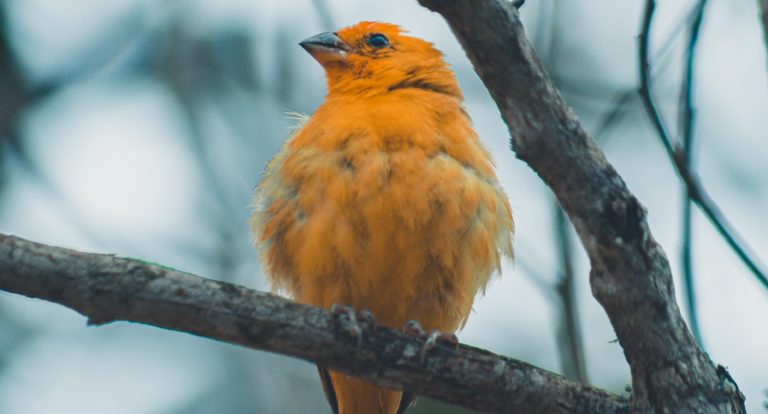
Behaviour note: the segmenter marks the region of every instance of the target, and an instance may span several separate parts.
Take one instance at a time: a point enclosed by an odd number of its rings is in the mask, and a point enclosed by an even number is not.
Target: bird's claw
[[[450,345],[453,349],[457,349],[459,345],[459,341],[457,337],[454,333],[448,332],[441,332],[437,330],[433,330],[428,334],[425,342],[421,350],[420,355],[420,361],[423,363],[426,357],[427,353],[433,349],[438,342],[444,343]]]
[[[459,341],[457,337],[454,333],[450,332],[446,332],[439,334],[437,338],[437,341],[445,343],[451,346],[455,349],[459,347]]]
[[[426,337],[425,341],[419,352],[420,362],[424,362],[429,351],[433,349],[438,342],[444,343],[455,349],[459,347],[459,341],[455,334],[451,332],[441,332],[435,329],[427,334],[416,320],[409,320],[403,327],[404,332],[421,338]]]
[[[403,330],[404,332],[419,337],[424,336],[425,332],[417,320],[410,320],[405,323]]]
[[[375,332],[378,325],[376,320],[373,314],[370,310],[365,309],[357,313],[357,318],[360,323],[366,328],[371,328]]]
[[[459,340],[453,332],[441,332],[436,330],[431,332],[427,335],[427,339],[424,343],[424,346],[421,347],[421,351],[419,354],[422,363],[427,356],[427,352],[431,351],[435,346],[438,342],[442,342],[452,346],[454,350],[459,347]]]
[[[420,363],[424,363],[427,353],[433,349],[437,342],[437,338],[440,336],[440,332],[437,330],[433,330],[427,335],[426,340],[419,353],[420,357]]]
[[[330,310],[331,314],[339,323],[341,327],[348,335],[357,339],[357,346],[359,349],[362,345],[363,330],[358,321],[357,315],[354,309],[350,306],[342,306],[335,303]]]

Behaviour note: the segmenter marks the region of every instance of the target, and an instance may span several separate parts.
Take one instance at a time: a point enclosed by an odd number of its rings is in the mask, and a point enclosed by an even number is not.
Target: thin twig
[[[618,93],[614,99],[610,110],[607,110],[594,129],[594,133],[595,139],[599,141],[603,138],[605,134],[614,124],[618,123],[627,112],[625,109],[627,104],[631,102],[636,93],[633,89],[628,91]]]
[[[683,151],[685,158],[685,165],[687,169],[692,169],[692,154],[694,118],[693,97],[693,81],[695,53],[707,0],[698,0],[695,16],[690,25],[686,61],[684,68],[683,81],[680,99],[680,121]],[[693,280],[692,245],[692,219],[691,214],[692,200],[689,192],[684,190],[684,196],[682,216],[682,242],[681,259],[684,284],[684,295],[686,299],[686,305],[689,317],[689,324],[693,335],[703,348],[703,343],[696,308],[696,298]]]
[[[616,123],[621,120],[622,116],[630,112],[625,110],[627,104],[631,103],[637,92],[634,88],[629,90],[618,92],[615,96],[610,110],[606,111],[594,130],[594,136],[598,140]],[[653,73],[659,72],[663,65],[657,64],[664,61],[671,51],[678,37],[697,15],[697,10],[695,6],[683,14],[673,26],[673,28],[657,51],[653,54],[652,61],[657,63],[655,66],[651,66],[650,69]]]
[[[563,372],[565,376],[585,384],[588,382],[583,345],[579,323],[578,308],[576,299],[572,244],[568,224],[568,220],[565,213],[557,202],[554,203],[557,248],[561,266],[561,272],[556,289],[561,305],[561,318],[558,333],[559,347]]]
[[[575,293],[571,243],[567,226],[567,219],[557,200],[553,200],[552,205],[555,213],[554,224],[556,231],[555,238],[557,243],[556,250],[560,260],[560,270],[555,283],[550,284],[547,296],[553,300],[553,304],[559,313],[558,321],[555,331],[560,362],[561,371],[565,377],[587,384],[588,380],[579,325],[578,310]],[[542,48],[547,54],[546,59],[551,67],[557,67],[557,33],[556,29],[559,25],[559,8],[553,6],[549,13],[542,12],[541,8],[550,2],[539,2],[539,28],[545,27],[545,23],[542,19],[545,15],[550,24],[546,25],[548,31],[547,44]],[[562,83],[562,79],[554,72],[553,77],[556,83]],[[540,34],[539,38],[544,38],[544,34]]]
[[[726,219],[711,197],[707,194],[696,175],[688,168],[685,154],[678,144],[671,142],[670,136],[652,97],[651,90],[650,67],[648,59],[649,51],[649,35],[655,7],[655,0],[647,0],[640,37],[639,54],[639,67],[641,87],[639,92],[648,115],[653,124],[659,138],[679,175],[684,182],[692,200],[700,209],[715,227],[730,247],[737,255],[761,284],[768,289],[768,278],[765,273],[752,257],[752,252],[730,223]]]
[[[557,300],[554,290],[554,285],[548,281],[546,279],[541,273],[541,269],[537,266],[532,265],[531,263],[542,263],[531,259],[530,257],[524,258],[521,255],[515,258],[515,266],[519,268],[522,272],[542,294],[545,298],[553,300]],[[523,250],[518,243],[516,247],[517,251]]]

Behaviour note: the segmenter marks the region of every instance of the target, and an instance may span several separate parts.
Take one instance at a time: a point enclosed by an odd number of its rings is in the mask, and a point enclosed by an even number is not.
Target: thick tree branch
[[[665,254],[653,238],[645,220],[646,212],[596,145],[583,129],[574,113],[566,104],[546,73],[526,38],[516,9],[505,0],[418,0],[422,5],[441,14],[448,22],[498,106],[512,136],[512,145],[518,157],[528,163],[554,192],[573,223],[591,260],[591,284],[594,295],[606,310],[630,366],[633,381],[632,412],[681,413],[745,413],[743,396],[722,370],[718,370],[696,343],[686,326],[675,300],[671,273]]]
[[[408,390],[476,410],[503,413],[626,413],[628,405],[626,400],[601,390],[575,383],[551,372],[479,349],[463,345],[455,347],[442,343],[422,354],[425,339],[371,323],[363,324],[363,336],[351,337],[345,329],[344,321],[319,308],[299,304],[274,295],[204,278],[157,265],[110,255],[86,253],[35,243],[12,236],[0,235],[0,289],[61,304],[87,316],[90,324],[99,325],[119,320],[137,322],[309,360],[340,371],[367,379],[379,385]]]

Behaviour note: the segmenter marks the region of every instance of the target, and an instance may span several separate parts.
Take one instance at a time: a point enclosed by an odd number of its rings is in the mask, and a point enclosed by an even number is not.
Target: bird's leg
[[[405,323],[403,330],[406,333],[419,337],[424,336],[425,332],[417,320],[410,320]]]
[[[357,348],[359,349],[362,345],[362,329],[359,323],[355,310],[350,306],[342,306],[337,304],[333,304],[330,311],[334,319],[338,320],[341,327],[348,335],[357,339]]]
[[[375,333],[378,325],[376,320],[372,312],[368,309],[364,309],[357,314],[357,318],[363,326],[365,328],[371,328]]]

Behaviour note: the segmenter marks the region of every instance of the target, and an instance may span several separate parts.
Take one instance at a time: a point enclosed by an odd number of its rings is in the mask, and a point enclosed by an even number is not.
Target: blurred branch
[[[617,93],[613,99],[613,103],[610,110],[606,111],[594,130],[594,136],[599,141],[609,129],[620,121],[629,112],[627,105],[633,102],[637,94],[636,88],[629,88],[628,90]],[[671,50],[677,38],[683,31],[686,27],[690,27],[692,21],[696,18],[698,10],[695,5],[690,10],[684,13],[673,26],[673,28],[657,51],[653,54],[652,61],[655,65],[650,66],[651,73],[655,74],[661,70],[664,66],[658,63],[663,62]]]
[[[186,136],[189,143],[189,147],[199,169],[204,188],[211,194],[202,201],[209,202],[214,214],[208,214],[208,217],[215,217],[216,230],[222,230],[226,232],[225,228],[234,225],[231,221],[231,211],[240,206],[228,189],[222,182],[222,175],[219,170],[220,163],[214,162],[211,148],[212,134],[207,133],[204,123],[205,107],[211,94],[225,85],[221,78],[223,70],[216,70],[215,59],[212,52],[215,45],[208,41],[192,36],[182,21],[175,19],[169,25],[167,32],[161,34],[161,41],[155,46],[152,72],[167,88],[178,104],[183,125],[187,127]],[[191,67],[195,70],[183,70]]]
[[[640,94],[647,113],[651,120],[663,145],[679,175],[684,182],[691,199],[703,212],[732,249],[760,283],[768,290],[768,278],[765,273],[752,257],[751,250],[729,223],[715,203],[705,191],[698,178],[688,167],[688,162],[684,150],[670,139],[670,135],[652,98],[651,78],[649,72],[649,35],[656,1],[647,0],[640,38],[639,56],[641,85]]]
[[[87,78],[108,64],[142,38],[144,19],[143,8],[137,4],[134,9],[124,15],[111,25],[109,30],[99,37],[95,44],[88,48],[84,54],[72,59],[69,64],[50,77],[35,85],[31,93],[34,99],[41,99],[52,95],[61,89]]]
[[[768,389],[767,389],[763,391],[765,399],[766,399],[764,403],[763,402],[763,406],[767,412],[768,410]]]
[[[573,271],[571,242],[567,228],[566,218],[558,204],[554,203],[556,209],[556,235],[558,255],[560,256],[561,268],[556,277],[557,281],[550,281],[541,274],[545,271],[549,273],[549,270],[542,270],[541,264],[550,262],[537,256],[533,250],[524,248],[518,242],[517,251],[526,253],[515,256],[515,264],[542,294],[546,299],[550,300],[559,311],[556,333],[557,348],[559,353],[562,373],[567,378],[587,384],[588,380],[582,342],[574,285],[575,280]]]
[[[636,95],[636,91],[633,89],[627,91],[618,93],[613,100],[613,104],[610,106],[610,110],[606,111],[597,123],[593,134],[598,141],[615,125],[628,113],[627,106]]]
[[[556,253],[559,258],[560,268],[555,283],[538,283],[539,288],[543,285],[547,287],[547,297],[551,299],[557,311],[557,320],[555,335],[561,370],[565,377],[585,384],[589,383],[586,369],[576,296],[572,246],[566,216],[557,201],[553,200],[554,223],[556,246]],[[539,40],[537,49],[543,52],[547,67],[555,68],[559,67],[557,60],[558,33],[556,29],[560,26],[560,8],[555,6],[548,1],[539,1],[538,6],[539,23],[535,41]],[[589,99],[601,94],[601,86],[579,81],[570,82],[559,73],[554,72],[552,77],[554,82],[562,88],[566,84],[573,86],[571,90],[576,97]],[[524,272],[536,280],[544,280],[534,272],[530,270]],[[533,258],[534,263],[544,263]],[[544,7],[548,9],[549,13],[543,12]],[[521,256],[517,255],[517,261],[521,260]]]
[[[338,29],[335,25],[330,11],[328,5],[325,0],[312,0],[313,5],[316,12],[320,21],[323,30],[332,31]]]
[[[411,390],[417,393],[474,409],[491,412],[560,413],[627,413],[628,404],[626,400],[599,389],[572,382],[562,377],[531,365],[468,346],[438,342],[433,348],[426,348],[426,337],[412,335],[378,325],[373,321],[361,323],[362,334],[350,335],[350,320],[316,307],[299,304],[277,296],[193,275],[150,263],[102,254],[84,253],[32,242],[12,236],[0,235],[0,289],[61,304],[88,316],[88,324],[99,325],[119,320],[137,322],[309,360],[336,370],[367,379],[378,385]]]
[[[759,11],[762,23],[762,26],[764,34],[764,38],[766,45],[767,50],[768,48],[768,0],[758,0],[758,3],[760,11]]]
[[[182,18],[176,17],[169,20],[168,25],[154,34],[148,51],[144,69],[148,75],[159,80],[175,100],[190,152],[194,158],[205,194],[201,199],[201,207],[205,210],[206,224],[215,238],[211,252],[206,252],[220,277],[231,280],[239,263],[243,261],[242,250],[237,248],[243,234],[240,230],[243,218],[244,193],[231,176],[229,160],[222,161],[222,153],[213,150],[227,148],[225,139],[231,137],[230,145],[241,150],[248,149],[254,135],[243,130],[253,118],[251,113],[246,117],[234,101],[232,92],[236,91],[244,96],[255,96],[261,88],[256,69],[256,60],[252,53],[252,39],[236,26],[215,35],[199,36]],[[231,136],[211,127],[215,112],[222,115],[223,125],[236,130]],[[200,248],[186,245],[188,251]]]
[[[23,111],[28,105],[36,99],[36,95],[32,90],[24,76],[16,55],[13,50],[10,34],[10,27],[8,23],[7,10],[8,6],[0,1],[0,156],[7,150],[25,165],[29,165],[30,161],[27,157],[19,129]],[[0,189],[4,176],[4,171],[0,171]]]
[[[680,105],[682,145],[686,168],[690,170],[692,166],[692,156],[694,116],[693,97],[693,82],[695,53],[707,0],[698,0],[695,17],[690,25],[686,59],[683,76],[683,82],[681,90]],[[698,343],[703,347],[696,308],[696,298],[693,280],[692,247],[692,218],[691,214],[692,201],[690,192],[684,190],[684,196],[682,218],[682,236],[683,244],[681,252],[681,257],[684,285],[684,292],[691,330]]]
[[[563,373],[568,378],[587,384],[588,380],[579,321],[579,316],[575,288],[575,276],[573,267],[573,253],[567,218],[561,207],[555,201],[554,205],[557,247],[561,265],[561,275],[557,285],[557,294],[560,300],[560,308],[561,312],[557,335]]]
[[[512,145],[518,157],[529,164],[552,190],[573,223],[589,256],[592,267],[590,278],[593,293],[607,312],[631,369],[632,377],[631,412],[704,413],[745,413],[744,398],[723,369],[718,369],[699,347],[687,328],[676,303],[671,272],[666,256],[651,234],[646,221],[646,212],[593,141],[582,128],[575,114],[566,104],[542,66],[526,37],[516,9],[507,0],[419,0],[420,4],[441,14],[448,22],[498,106],[512,136]]]
[[[56,194],[61,197],[61,193],[39,169],[27,155],[21,130],[21,123],[27,110],[54,95],[62,89],[86,78],[104,66],[136,40],[141,24],[141,7],[136,7],[119,21],[103,36],[99,38],[98,43],[81,56],[71,60],[71,64],[44,80],[37,82],[32,82],[24,76],[18,56],[14,53],[10,36],[6,5],[0,1],[0,152],[10,149],[13,157],[30,176],[48,189],[54,189]]]
[[[554,287],[541,273],[540,269],[530,263],[542,263],[535,260],[531,260],[530,256],[526,258],[516,256],[514,262],[516,267],[520,268],[522,272],[545,297],[554,301],[558,299],[554,292]],[[517,251],[521,251],[519,243],[516,246]]]
[[[57,92],[62,88],[79,81],[89,76],[109,62],[116,56],[137,40],[142,24],[142,9],[138,6],[115,23],[105,35],[100,37],[97,43],[84,54],[73,59],[70,64],[53,75],[35,84],[22,77],[16,57],[11,50],[5,6],[0,3],[0,62],[0,84],[8,88],[17,88],[9,97],[7,90],[0,90],[0,95],[6,99],[15,98],[8,103],[2,103],[3,116],[0,120],[4,133],[10,122],[18,121],[18,117],[12,117],[8,114],[17,115],[28,106],[46,98]]]

